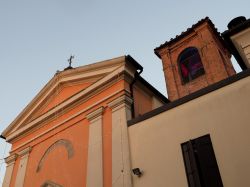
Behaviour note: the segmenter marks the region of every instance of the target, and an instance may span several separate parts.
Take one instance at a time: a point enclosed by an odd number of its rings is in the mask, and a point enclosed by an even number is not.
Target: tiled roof
[[[221,35],[218,31],[217,29],[209,18],[210,17],[206,17],[200,20],[195,24],[191,25],[193,26],[187,29],[187,30],[183,32],[179,35],[175,35],[177,36],[175,38],[171,38],[168,42],[167,40],[164,44],[162,44],[158,47],[154,49],[156,55],[160,58],[160,55],[158,54],[158,50],[170,45],[183,38],[189,34],[194,31],[194,29],[206,22],[210,25],[214,32],[217,36],[222,42],[224,45],[223,39],[222,41]]]

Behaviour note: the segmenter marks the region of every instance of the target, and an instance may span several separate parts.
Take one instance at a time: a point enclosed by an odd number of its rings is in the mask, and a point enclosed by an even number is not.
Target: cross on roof
[[[63,70],[66,70],[74,68],[71,66],[72,62],[72,61],[74,58],[74,56],[72,54],[68,60],[69,64],[69,66],[68,67]]]
[[[72,59],[74,59],[74,55],[73,57],[72,54],[68,60],[69,64],[69,67],[73,67],[71,66],[72,62]]]

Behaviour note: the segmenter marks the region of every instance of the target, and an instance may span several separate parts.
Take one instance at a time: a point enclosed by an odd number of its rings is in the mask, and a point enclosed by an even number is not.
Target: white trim
[[[52,113],[53,111],[53,113],[57,112],[57,111],[62,109],[62,107],[65,107],[70,104],[74,101],[72,98],[69,98],[69,99],[62,103],[58,105],[50,111],[49,111],[36,119],[33,121],[39,121],[40,117],[42,121],[43,116],[46,116],[47,113]],[[30,111],[24,119],[18,123],[20,125],[16,125],[16,127],[11,131],[14,131],[20,127],[20,126],[32,113],[45,99],[46,101],[47,96],[45,96],[41,99],[43,100],[40,102],[35,106],[34,107],[32,111]],[[84,90],[72,97],[74,97],[75,101],[76,100],[83,95],[87,93],[84,92],[87,92],[91,90],[91,88],[88,88],[92,86],[92,87],[96,85],[96,83],[94,83],[88,87]],[[51,93],[53,93],[53,91],[56,87],[57,85],[62,84],[60,83],[64,80],[58,80],[58,82],[55,82],[55,86],[53,86],[52,90],[51,88]],[[79,95],[79,97],[76,96]]]
[[[104,74],[108,75],[107,74],[114,71],[118,68],[120,68],[117,66],[124,66],[125,62],[125,56],[124,56],[113,59],[101,62],[69,70],[58,73],[51,79],[29,104],[4,131],[2,134],[6,137],[7,137],[10,132],[13,128],[13,126],[16,130],[31,114],[47,97],[48,95],[52,94],[54,89],[60,84],[63,82],[71,81],[76,79],[85,78],[86,78],[86,75],[94,77],[99,76],[95,74],[99,73],[98,72],[103,75]],[[74,97],[73,100],[77,99],[77,97],[81,97],[84,93],[81,92]],[[93,74],[88,74],[86,73],[90,71],[95,71],[91,73]],[[72,99],[68,102],[64,103],[68,104],[73,101],[72,100]],[[90,88],[89,89],[93,88],[93,86]],[[94,85],[97,86],[97,84]],[[62,106],[64,106],[63,103]]]
[[[28,162],[29,156],[31,149],[31,147],[28,147],[24,149],[18,153],[21,157],[18,168],[16,176],[15,187],[22,187],[24,186],[24,182],[26,173],[26,170]]]
[[[37,139],[45,134],[46,134],[51,131],[57,128],[63,124],[78,116],[94,107],[114,96],[122,92],[124,90],[118,90],[118,91],[111,95],[105,98],[104,98],[98,102],[94,104],[89,106],[89,107],[82,110],[66,119],[59,123],[48,129],[42,133],[36,136],[28,141],[24,143],[12,150],[10,151],[13,152],[14,152],[20,148]],[[25,135],[27,134],[22,134]]]
[[[11,180],[14,167],[15,162],[18,156],[17,154],[13,154],[6,158],[5,159],[6,164],[7,164],[4,178],[3,182],[2,187],[9,187],[10,185]]]
[[[86,117],[91,123],[95,120],[97,119],[98,120],[101,116],[102,118],[103,110],[104,112],[104,107],[101,107],[96,110],[86,115]]]
[[[129,108],[130,108],[132,103],[133,103],[133,99],[130,97],[126,95],[122,95],[122,96],[109,103],[108,102],[108,106],[112,109],[113,112],[118,109],[120,108],[116,108],[123,104],[127,105],[125,106]]]
[[[89,129],[89,137],[88,152],[87,173],[87,182],[86,186],[89,187],[102,187],[103,185],[103,150],[102,145],[103,147],[102,138],[103,140],[102,133],[102,121],[103,107],[101,107],[88,115],[88,119],[90,120]]]
[[[131,105],[133,100],[128,96],[124,95],[109,103],[108,105],[112,110],[112,186],[115,187],[132,187],[131,167],[130,160],[129,144],[128,135],[127,124],[127,120],[131,119]]]
[[[17,154],[12,154],[14,155],[11,155],[5,158],[5,162],[7,165],[11,164],[15,162],[18,156]]]
[[[10,141],[17,136],[23,133],[24,131],[33,127],[38,123],[46,119],[46,120],[58,111],[63,110],[67,107],[74,105],[72,104],[79,100],[83,100],[83,97],[88,97],[90,93],[96,90],[97,90],[97,88],[111,80],[114,77],[120,78],[116,76],[125,71],[125,66],[122,66],[120,67],[100,80],[95,83],[91,85],[87,88],[81,92],[75,95],[69,99],[59,105],[33,121],[26,125],[22,128],[17,130],[17,131],[11,133],[10,135],[6,136],[6,140],[9,142]],[[19,124],[19,126],[21,125],[23,124]]]
[[[27,155],[31,152],[32,148],[30,146],[22,150],[17,153],[18,155],[18,156],[22,157]]]

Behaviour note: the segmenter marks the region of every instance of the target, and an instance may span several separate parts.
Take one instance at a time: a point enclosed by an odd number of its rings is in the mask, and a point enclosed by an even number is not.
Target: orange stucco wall
[[[55,182],[63,186],[84,186],[86,182],[86,174],[88,146],[88,128],[89,128],[87,120],[82,120],[66,129],[61,131],[53,136],[34,146],[29,159],[26,175],[25,186],[41,186],[45,181],[50,180]],[[49,146],[60,139],[65,139],[70,141],[73,145],[74,150],[73,157],[69,160],[65,147],[60,146],[50,152],[44,161],[42,169],[38,172],[36,171],[39,162],[42,156],[45,152]]]
[[[25,147],[30,146],[32,147],[28,162],[24,185],[28,187],[37,186],[41,186],[46,180],[50,180],[64,186],[85,186],[86,183],[88,147],[89,129],[89,122],[86,118],[86,114],[90,113],[101,106],[105,107],[103,115],[103,154],[104,186],[108,187],[112,185],[112,113],[111,109],[107,107],[107,103],[124,94],[125,82],[122,80],[111,86],[105,90],[70,110],[66,113],[62,115],[58,113],[55,119],[49,122],[38,129],[15,142],[13,141],[12,152],[16,153]],[[36,172],[37,167],[40,160],[48,148],[54,143],[62,138],[70,141],[74,148],[74,156],[70,159],[68,159],[66,150],[62,145],[51,151],[45,159],[44,164],[40,172]],[[69,118],[80,111],[85,109],[93,104],[91,109],[86,111],[79,115],[61,124],[60,123]],[[17,159],[12,177],[12,181],[11,186],[14,186],[14,183],[16,176],[19,163]],[[105,98],[108,98],[102,102],[95,106],[94,104]],[[113,93],[117,93],[109,98]]]
[[[12,144],[12,151],[18,151],[19,148],[21,148],[20,146],[25,143],[39,135],[54,127],[61,122],[69,118],[80,111],[85,109],[90,106],[93,105],[104,98],[105,98],[120,90],[121,92],[118,93],[112,97],[95,106],[91,109],[72,119],[63,125],[57,128],[64,128],[65,124],[74,123],[78,122],[81,119],[85,118],[86,114],[89,113],[99,107],[102,106],[106,107],[108,102],[110,102],[121,95],[124,94],[124,81],[119,81],[114,85],[108,88],[97,95],[89,99],[85,102],[73,108],[66,113],[62,115],[58,112],[55,117],[57,118],[50,122],[49,122],[45,125],[30,134],[27,135],[21,139],[20,139]],[[36,140],[29,143],[30,147],[40,142],[37,138]],[[48,133],[43,136],[47,136],[50,134]]]
[[[85,116],[102,106],[104,109],[102,126],[103,164],[103,186],[108,187],[112,186],[112,110],[108,107],[108,103],[119,97],[129,90],[129,83],[124,80],[118,81],[101,92],[78,104],[64,112],[64,110],[55,114],[53,120],[47,121],[31,133],[27,134],[21,138],[12,142],[12,148],[11,153],[17,153],[25,148],[29,146],[33,148],[29,156],[25,178],[24,185],[26,187],[40,186],[47,181],[52,181],[64,186],[86,186],[88,157],[89,123]],[[152,110],[152,96],[147,93],[144,93],[144,89],[138,88],[134,89],[134,99],[136,116]],[[50,151],[48,155],[45,158],[41,170],[37,173],[37,168],[40,160],[51,145],[62,139],[70,141],[74,149],[73,157],[69,159],[66,150],[64,146],[60,146]],[[76,93],[80,88],[80,87],[75,87],[63,88],[57,96],[58,98],[51,99],[51,103],[47,103],[46,107],[41,110],[40,115],[44,112],[59,103]],[[18,169],[20,157],[16,161],[11,181],[11,187],[14,187]],[[80,115],[73,116],[78,113]]]
[[[85,89],[87,87],[93,83],[89,82],[86,82],[84,83],[77,84],[71,85],[67,85],[57,86],[53,95],[52,95],[48,98],[47,99],[46,103],[32,116],[31,121],[37,117],[45,113],[54,107],[72,96],[80,91]]]
[[[104,176],[103,177],[104,187],[108,187],[112,186],[112,146],[112,112],[110,108],[108,108],[104,111],[103,118],[103,167],[104,171],[103,172]]]
[[[140,88],[139,87],[135,87],[134,90],[134,98],[135,104],[134,102],[135,117],[139,116],[143,114],[152,110],[152,96],[151,96],[144,91]]]

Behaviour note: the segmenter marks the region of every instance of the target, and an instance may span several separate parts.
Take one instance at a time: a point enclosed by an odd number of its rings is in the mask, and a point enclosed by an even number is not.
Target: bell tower
[[[183,97],[208,86],[235,74],[235,71],[230,60],[231,56],[224,44],[224,42],[211,20],[207,17],[195,24],[184,32],[169,41],[166,42],[155,49],[155,53],[162,61],[167,90],[168,94],[168,98],[172,101]]]

